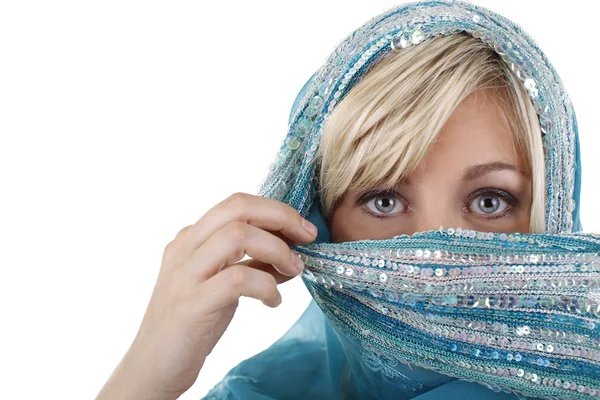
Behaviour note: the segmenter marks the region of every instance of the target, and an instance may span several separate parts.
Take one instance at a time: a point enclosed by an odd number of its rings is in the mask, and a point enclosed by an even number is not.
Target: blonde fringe
[[[477,38],[462,33],[453,35],[435,37],[419,45],[385,57],[374,64],[338,104],[325,122],[322,140],[318,153],[319,164],[319,197],[322,214],[326,222],[330,219],[336,204],[348,189],[367,190],[376,187],[392,188],[417,166],[458,104],[471,93],[482,88],[492,88],[495,95],[494,101],[502,108],[503,116],[515,135],[515,148],[525,156],[526,166],[532,178],[532,195],[530,232],[543,232],[545,228],[545,164],[538,116],[522,84],[496,53]]]

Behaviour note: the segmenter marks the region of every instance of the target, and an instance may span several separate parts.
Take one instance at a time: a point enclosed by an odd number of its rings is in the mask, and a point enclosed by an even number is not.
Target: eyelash
[[[487,220],[494,220],[506,218],[513,214],[515,210],[519,205],[518,199],[510,193],[504,190],[493,188],[481,188],[470,194],[463,209],[467,209],[467,212],[471,213],[472,212],[469,208],[473,200],[484,195],[489,195],[491,194],[502,198],[508,205],[506,210],[499,214],[488,217],[482,216],[485,214],[477,213],[474,214],[480,215]],[[392,189],[383,190],[379,190],[371,190],[360,196],[356,205],[363,206],[371,200],[377,197],[383,196],[386,197],[394,197],[398,199],[407,207],[403,197],[396,191]],[[366,209],[366,212],[372,216],[379,219],[384,219],[393,218],[388,215],[375,213],[370,210]]]

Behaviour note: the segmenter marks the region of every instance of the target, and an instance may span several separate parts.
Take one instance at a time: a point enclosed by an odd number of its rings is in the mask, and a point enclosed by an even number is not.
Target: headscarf
[[[258,194],[290,204],[320,229],[315,242],[291,247],[307,265],[301,277],[314,300],[293,327],[271,347],[235,367],[209,393],[206,399],[444,399],[465,398],[496,399],[588,399],[600,396],[600,235],[580,233],[579,206],[581,174],[577,123],[572,104],[555,69],[531,37],[519,25],[484,7],[461,1],[429,1],[403,4],[375,17],[346,37],[325,62],[308,80],[293,103],[287,134]],[[398,236],[388,239],[333,243],[320,211],[318,197],[318,152],[324,123],[337,104],[374,62],[406,47],[420,44],[435,36],[455,34],[465,32],[485,42],[501,56],[526,89],[539,116],[546,166],[546,232],[537,234],[503,234],[452,228]]]

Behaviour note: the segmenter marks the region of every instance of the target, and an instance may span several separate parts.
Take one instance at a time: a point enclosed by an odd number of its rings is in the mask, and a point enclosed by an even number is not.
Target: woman
[[[209,211],[198,223],[182,230],[166,249],[155,291],[134,343],[98,397],[175,399],[193,384],[204,361],[230,322],[240,295],[253,296],[274,307],[281,301],[275,285],[301,273],[314,300],[300,319],[275,345],[236,367],[206,396],[210,399],[401,398],[429,399],[590,398],[599,394],[599,245],[597,236],[571,233],[581,230],[578,205],[580,178],[577,126],[572,106],[554,69],[530,37],[511,21],[470,3],[433,1],[402,5],[376,17],[348,36],[302,89],[292,109],[289,131],[258,197],[238,193]],[[253,259],[235,263],[246,253]],[[317,233],[303,217],[317,225]]]

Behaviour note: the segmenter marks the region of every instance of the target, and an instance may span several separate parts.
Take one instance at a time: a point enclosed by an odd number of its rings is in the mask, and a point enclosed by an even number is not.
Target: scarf
[[[579,200],[581,177],[577,123],[572,105],[554,68],[532,38],[519,25],[483,7],[460,1],[430,1],[404,4],[375,17],[346,37],[303,87],[293,105],[287,133],[258,194],[287,203],[320,228],[315,242],[291,247],[307,265],[301,276],[314,301],[287,334],[265,351],[234,368],[206,397],[255,399],[304,398],[366,399],[509,398],[588,399],[600,395],[600,235],[580,233]],[[317,152],[323,132],[322,126],[334,108],[373,63],[395,51],[425,42],[431,37],[463,32],[478,38],[495,50],[522,82],[538,113],[545,152],[547,192],[545,233],[537,234],[504,234],[453,228],[396,236],[389,239],[332,243],[318,206]]]

